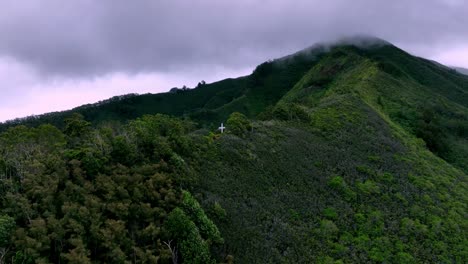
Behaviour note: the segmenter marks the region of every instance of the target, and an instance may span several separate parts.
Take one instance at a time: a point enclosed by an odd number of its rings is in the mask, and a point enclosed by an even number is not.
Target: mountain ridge
[[[257,67],[253,74],[236,78],[230,78],[218,81],[208,85],[218,87],[235,80],[241,80],[253,75],[256,70],[260,70],[262,66],[267,66],[270,62],[277,65],[289,61],[290,65],[298,62],[290,61],[293,57],[299,60],[305,60],[311,62],[320,59],[316,57],[325,54],[335,47],[344,46],[353,46],[368,49],[377,47],[388,46],[394,47],[391,43],[375,37],[362,35],[362,36],[346,37],[333,41],[315,44],[298,52],[289,55],[265,62]],[[131,97],[153,97],[152,101],[157,103],[163,97],[170,97],[171,91],[155,94],[128,94],[115,96],[111,98],[91,104],[87,104],[73,108],[69,110],[47,113],[35,116],[18,118],[0,123],[0,130],[4,130],[5,127],[23,123],[29,124],[40,123],[39,119],[51,121],[55,118],[64,119],[60,117],[74,112],[80,112],[86,116],[91,114],[87,114],[85,108],[98,108],[105,104],[114,104],[118,101],[130,101],[135,100],[146,101]],[[130,109],[113,109],[109,110],[111,115],[122,114],[127,114],[126,111],[130,111],[132,107],[129,106]],[[179,110],[170,110],[158,109],[157,112],[163,112],[169,114],[180,115],[184,113]],[[189,93],[206,85],[199,84],[196,88],[183,91],[181,88],[178,93],[189,92]],[[138,115],[130,116],[131,119],[145,113],[150,114],[155,111],[148,110],[144,110]],[[192,110],[199,108],[203,108],[203,105],[198,105]],[[53,123],[60,126],[59,122],[51,122]],[[227,90],[225,93],[229,93]],[[230,96],[236,96],[235,94]]]
[[[453,69],[454,69],[460,73],[465,74],[463,75],[468,75],[468,69],[460,67],[453,67]]]
[[[286,66],[297,63],[291,58],[295,58],[298,60],[307,60],[312,61],[316,60],[316,57],[329,51],[333,47],[343,45],[355,45],[366,48],[377,45],[390,45],[390,43],[375,37],[361,35],[363,36],[358,36],[342,38],[334,41],[319,43],[313,45],[298,52],[275,59],[267,61],[260,65],[255,69],[261,71],[261,67],[267,65],[270,63]],[[144,96],[151,96],[166,95],[176,93],[188,92],[201,87],[201,86],[205,86],[200,83],[196,88],[184,90],[181,88],[176,91],[171,92],[171,91],[154,94],[149,93],[140,95],[138,94],[130,94],[118,95],[111,98],[94,103],[78,106],[68,110],[58,111],[37,115],[26,117],[20,117],[2,122],[0,122],[0,130],[4,126],[10,124],[29,123],[33,124],[36,119],[50,119],[49,116],[54,116],[65,115],[76,111],[80,111],[86,108],[91,108],[98,107],[104,104],[111,104],[123,100],[130,99],[131,97]],[[222,83],[229,82],[233,80],[243,79],[249,76],[251,75],[234,78],[229,78],[212,83],[211,85],[215,85]]]

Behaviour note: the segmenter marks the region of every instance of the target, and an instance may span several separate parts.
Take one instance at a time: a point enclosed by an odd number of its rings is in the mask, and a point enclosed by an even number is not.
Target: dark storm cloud
[[[147,0],[135,1],[113,0],[66,0],[41,0],[21,1],[5,0],[0,5],[0,56],[10,57],[30,65],[46,75],[91,76],[118,71],[133,73],[138,72],[169,72],[204,65],[222,65],[226,67],[237,68],[253,65],[264,60],[290,53],[319,41],[335,39],[346,35],[361,34],[374,35],[400,45],[411,47],[423,55],[441,48],[446,44],[467,43],[468,1],[446,0],[383,1],[371,0],[300,1],[282,0],[250,1],[245,0],[229,1]]]

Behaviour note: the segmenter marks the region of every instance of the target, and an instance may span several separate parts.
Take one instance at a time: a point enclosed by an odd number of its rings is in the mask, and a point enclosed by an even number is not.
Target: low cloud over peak
[[[439,47],[448,41],[468,41],[466,32],[468,4],[463,1],[445,1],[441,0],[376,2],[371,0],[343,1],[311,1],[299,0],[292,3],[288,1],[267,1],[257,2],[244,0],[229,2],[195,0],[190,2],[178,0],[170,1],[96,1],[86,0],[82,1],[34,0],[23,3],[7,0],[0,12],[0,35],[4,36],[0,44],[0,54],[13,57],[22,62],[30,64],[44,74],[76,76],[98,75],[116,71],[141,72],[170,72],[176,69],[193,67],[200,64],[220,64],[230,67],[241,67],[305,47],[313,43],[361,33],[375,35],[390,41],[405,44]]]

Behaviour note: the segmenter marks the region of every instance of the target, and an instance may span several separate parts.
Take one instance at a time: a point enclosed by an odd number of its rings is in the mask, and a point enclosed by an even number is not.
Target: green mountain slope
[[[447,70],[423,59],[413,57],[395,47],[388,45],[368,50],[361,50],[350,47],[341,47],[329,53],[321,62],[314,66],[288,94],[283,98],[282,102],[296,102],[307,107],[315,107],[323,100],[329,100],[339,94],[352,94],[357,96],[389,122],[394,122],[410,133],[424,140],[430,150],[446,160],[461,168],[467,172],[468,118],[468,77]]]
[[[320,263],[463,263],[467,261],[468,197],[468,77],[431,61],[415,57],[381,40],[363,39],[309,48],[290,56],[261,64],[250,76],[201,85],[196,89],[156,95],[131,96],[73,110],[4,124],[0,136],[0,231],[0,248],[9,249],[6,256],[18,262],[31,263],[32,259],[66,263],[147,262],[170,263],[176,258],[182,263]],[[214,132],[213,125],[225,121],[227,133]],[[23,126],[7,128],[18,123],[34,126],[49,122],[63,130],[47,125],[31,128]],[[184,118],[161,115],[146,116],[124,123],[145,113],[161,113]],[[77,115],[69,117],[70,112],[82,113],[92,126]]]
[[[212,154],[206,157],[201,173],[199,189],[206,201],[217,201],[226,208],[230,220],[219,224],[234,254],[243,263],[280,263],[284,261],[292,263],[330,262],[341,259],[352,263],[389,261],[393,263],[445,262],[466,260],[466,233],[458,234],[459,230],[466,230],[467,174],[431,153],[423,140],[415,137],[419,129],[431,129],[427,123],[437,127],[445,135],[452,138],[443,143],[447,151],[459,152],[449,156],[457,167],[466,170],[466,121],[467,115],[466,108],[456,102],[451,101],[445,93],[426,86],[410,74],[397,79],[380,58],[373,57],[379,50],[365,51],[353,47],[341,47],[332,51],[309,71],[269,114],[274,119],[282,120],[259,122],[252,133],[244,139],[230,136],[222,137]],[[429,108],[432,119],[426,120],[424,106]],[[400,112],[409,113],[407,118],[401,116]],[[448,125],[455,123],[458,131]],[[435,119],[440,119],[437,124],[431,123]]]

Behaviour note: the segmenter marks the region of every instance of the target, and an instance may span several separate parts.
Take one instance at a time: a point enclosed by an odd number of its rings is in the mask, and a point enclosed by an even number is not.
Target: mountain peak
[[[352,36],[348,36],[342,37],[328,44],[331,46],[352,45],[364,48],[367,48],[376,46],[380,46],[391,45],[391,43],[387,41],[377,37],[368,35],[356,35]]]
[[[314,58],[318,55],[331,51],[331,49],[342,46],[354,46],[359,48],[364,49],[378,48],[384,46],[392,46],[392,44],[387,41],[374,36],[366,35],[362,34],[360,35],[344,36],[330,41],[318,42],[306,48],[294,53],[290,55],[285,56],[276,60],[277,61],[284,61],[297,56],[305,56]]]

